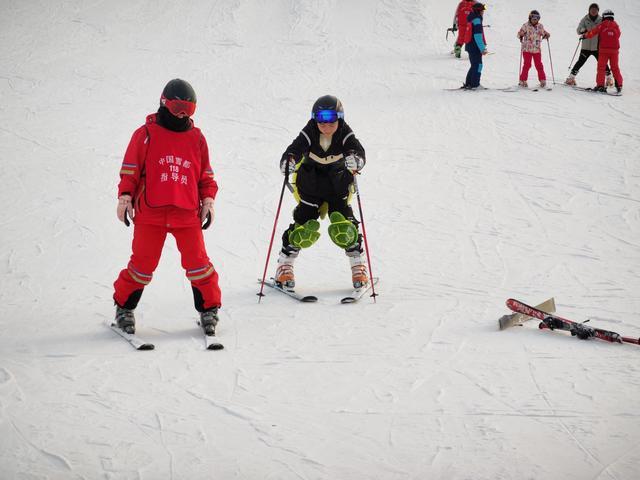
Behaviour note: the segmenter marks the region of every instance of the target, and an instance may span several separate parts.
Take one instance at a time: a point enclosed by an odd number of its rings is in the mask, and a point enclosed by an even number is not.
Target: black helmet
[[[160,101],[160,106],[165,107],[175,116],[181,117],[194,115],[197,100],[195,92],[193,88],[187,81],[180,79],[173,79],[167,83],[163,90]]]
[[[326,95],[317,99],[315,103],[313,104],[311,118],[315,120],[319,123],[331,123],[344,118],[344,110],[341,102],[337,97],[330,95]]]
[[[476,2],[473,6],[472,8],[474,12],[478,12],[486,10],[486,8],[484,4],[479,2]]]
[[[605,19],[609,19],[613,20],[614,18],[614,13],[613,11],[608,9],[609,10],[605,10],[602,15],[603,20]]]
[[[540,15],[539,11],[535,10],[532,10],[529,14],[529,20],[532,20],[530,19],[535,18],[539,20],[541,16]]]

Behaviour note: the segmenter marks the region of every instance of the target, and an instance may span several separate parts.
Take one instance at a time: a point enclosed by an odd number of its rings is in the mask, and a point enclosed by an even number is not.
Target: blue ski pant
[[[469,48],[468,44],[466,49],[468,53],[469,59],[471,64],[468,72],[466,78],[465,85],[470,88],[478,87],[480,84],[480,80],[483,67],[482,54],[478,48]]]

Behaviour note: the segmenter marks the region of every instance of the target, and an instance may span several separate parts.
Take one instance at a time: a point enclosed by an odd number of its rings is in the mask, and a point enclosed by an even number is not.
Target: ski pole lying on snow
[[[359,209],[360,221],[362,225],[363,238],[365,243],[365,247],[369,272],[369,276],[371,284],[371,288],[372,292],[371,296],[376,302],[375,284],[371,265],[370,252],[368,244],[364,219],[361,200],[357,180],[357,175],[354,175],[354,186]]]
[[[289,184],[288,180],[289,170],[289,163],[287,162],[285,169],[284,179],[280,195],[277,209],[272,232],[264,269],[261,285],[260,292],[257,294],[259,297],[258,303],[260,303],[261,299],[264,295],[263,291],[270,255],[273,244],[276,229],[279,216],[281,209],[285,189]]]

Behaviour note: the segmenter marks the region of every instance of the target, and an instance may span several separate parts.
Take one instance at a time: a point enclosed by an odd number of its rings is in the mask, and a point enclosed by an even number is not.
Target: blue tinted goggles
[[[335,122],[339,119],[344,118],[344,112],[339,112],[335,110],[321,110],[312,114],[312,118],[317,122],[320,123],[331,123]]]

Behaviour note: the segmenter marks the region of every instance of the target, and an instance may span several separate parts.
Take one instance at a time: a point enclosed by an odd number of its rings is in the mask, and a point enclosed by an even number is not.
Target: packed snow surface
[[[584,93],[561,85],[578,42],[575,30],[590,1],[513,1],[489,3],[485,18],[488,49],[482,83],[496,89],[479,92],[446,91],[462,84],[469,62],[451,56],[452,38],[445,39],[457,1],[411,0],[27,1],[0,1],[0,240],[0,479],[41,479],[626,479],[640,479],[640,347],[574,339],[564,332],[539,331],[535,321],[499,332],[497,321],[509,296],[534,304],[554,296],[559,314],[629,336],[640,337],[640,87],[640,16],[636,0],[613,0],[600,7],[613,9],[622,30],[621,67],[626,81],[622,97]],[[136,312],[139,334],[156,345],[155,351],[137,352],[104,325],[113,317],[112,282],[128,261],[132,232],[115,219],[117,175],[130,135],[156,107],[163,85],[174,77],[186,78],[199,93],[195,121],[207,137],[219,187],[214,225],[206,233],[207,248],[219,274],[225,302],[218,331],[224,351],[206,351],[174,240],[168,239],[161,263]],[[319,296],[317,304],[302,304],[269,289],[259,305],[256,298],[282,183],[278,157],[307,121],[313,100],[330,92],[343,100],[347,120],[367,150],[368,163],[359,182],[374,274],[380,278],[378,299],[340,306],[339,299],[350,291],[348,260],[329,240],[324,220],[319,244],[302,253],[295,266],[299,292]],[[534,7],[552,38],[542,48],[548,78],[558,83],[552,91],[498,91],[517,83],[519,48],[516,33]],[[595,85],[595,62],[591,58],[577,77],[581,86]],[[287,192],[276,238],[290,221],[294,200]],[[276,245],[268,268],[273,275]]]

